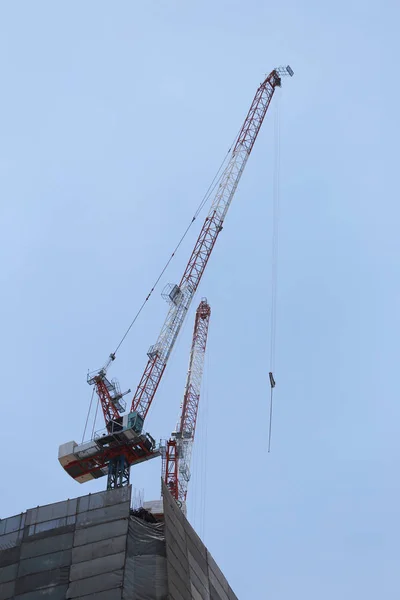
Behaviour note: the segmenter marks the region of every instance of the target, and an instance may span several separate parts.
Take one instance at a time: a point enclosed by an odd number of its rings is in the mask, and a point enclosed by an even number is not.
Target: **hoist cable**
[[[205,436],[203,453],[204,451],[204,467],[202,487],[203,504],[202,517],[202,539],[205,540],[206,532],[207,485],[208,459],[208,436],[209,414],[209,387],[210,373],[209,369],[210,361],[210,336],[208,333],[208,338],[206,356],[206,363],[204,373],[205,373],[204,382],[204,406]]]
[[[82,437],[82,442],[83,444],[84,440],[88,423],[90,414],[91,413],[92,405],[95,390],[94,387],[92,391],[90,403],[87,416],[85,425]]]
[[[268,449],[268,453],[270,452],[271,444],[272,424],[273,404],[273,388],[271,385],[270,405],[269,425],[269,430]]]
[[[145,305],[149,299],[169,265],[173,258],[176,252],[179,248],[186,236],[190,228],[196,217],[193,217],[191,222],[185,231],[170,257],[160,273],[147,296],[140,307],[125,333],[121,339],[113,354],[114,356],[117,352],[126,338],[130,331],[143,309]]]
[[[96,423],[98,410],[99,405],[100,401],[99,398],[96,404],[96,408],[94,420],[93,424],[92,433],[91,439],[93,440],[94,439],[94,435]]]
[[[195,221],[209,199],[212,193],[218,185],[222,175],[221,172],[236,140],[239,134],[239,131],[235,137],[224,158],[217,172],[202,199],[192,219],[169,258],[140,307],[134,317],[128,328],[124,334],[112,355],[114,360],[116,354],[126,338],[142,311],[165,272]]]
[[[275,147],[274,166],[273,189],[273,216],[272,221],[273,225],[272,238],[272,253],[271,276],[271,326],[270,353],[270,371],[273,372],[275,365],[276,331],[277,295],[278,271],[278,255],[280,206],[280,118],[279,103],[277,101],[275,115]]]
[[[270,453],[271,444],[273,405],[273,395],[275,384],[274,376],[276,347],[277,298],[278,270],[279,229],[280,205],[280,101],[280,95],[276,103],[274,129],[274,143],[275,147],[274,160],[273,189],[272,240],[271,277],[271,305],[270,328],[270,374],[269,372],[271,390],[270,401],[269,430],[268,451]]]

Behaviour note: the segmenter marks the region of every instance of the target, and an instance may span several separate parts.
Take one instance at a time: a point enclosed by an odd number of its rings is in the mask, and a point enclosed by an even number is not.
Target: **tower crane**
[[[158,456],[160,451],[152,437],[143,431],[143,425],[166,367],[169,358],[189,308],[200,282],[218,236],[222,229],[225,218],[276,88],[281,86],[282,76],[294,76],[290,66],[275,68],[259,86],[232,150],[227,165],[222,174],[212,203],[179,284],[169,284],[162,294],[169,304],[168,313],[157,340],[148,350],[148,360],[132,400],[129,412],[125,414],[126,406],[124,397],[130,391],[122,393],[116,380],[110,380],[107,376],[108,369],[116,356],[112,353],[104,367],[88,376],[88,383],[95,388],[102,410],[106,426],[105,432],[86,443],[78,444],[74,441],[61,445],[59,449],[59,461],[68,474],[80,483],[108,475],[107,489],[129,485],[130,466]]]
[[[205,298],[200,302],[196,312],[188,370],[180,416],[176,429],[162,450],[163,462],[162,468],[163,478],[172,495],[185,512],[188,485],[190,478],[190,466],[197,419],[206,347],[211,309]]]

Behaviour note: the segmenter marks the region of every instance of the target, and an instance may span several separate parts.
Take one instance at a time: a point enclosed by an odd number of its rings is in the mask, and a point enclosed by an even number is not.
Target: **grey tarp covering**
[[[169,600],[238,600],[231,587],[209,552],[172,497],[166,485],[163,482],[163,498],[165,533],[168,578]]]
[[[102,492],[31,509],[25,513],[0,520],[0,600],[64,600],[68,598],[87,600],[121,600],[130,509],[131,487]]]
[[[131,487],[92,494],[75,499],[30,509],[25,513],[0,520],[0,600],[238,600],[229,584],[208,551],[175,502],[166,486],[163,487],[164,523],[149,523],[130,514]]]
[[[129,521],[123,592],[122,600],[168,600],[168,587],[164,529],[164,523],[148,523],[132,516]]]

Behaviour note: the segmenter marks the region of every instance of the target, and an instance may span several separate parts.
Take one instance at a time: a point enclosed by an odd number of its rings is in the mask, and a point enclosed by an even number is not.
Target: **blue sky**
[[[184,384],[194,312],[200,297],[206,295],[212,307],[207,374],[194,462],[194,482],[189,494],[189,515],[241,600],[305,598],[311,600],[399,598],[399,522],[398,349],[400,336],[399,305],[398,167],[399,89],[397,74],[399,9],[395,2],[367,3],[351,0],[345,3],[233,1],[112,3],[96,0],[62,3],[39,0],[1,3],[0,10],[0,184],[2,317],[3,431],[1,440],[3,461],[0,509],[2,517],[39,505],[104,489],[105,480],[81,487],[67,477],[57,463],[58,444],[74,439],[80,442],[90,396],[85,373],[100,366],[113,349],[192,216],[245,115],[259,82],[274,66],[290,63],[296,74],[281,90],[281,210],[275,406],[272,453],[267,455],[273,133],[273,105],[252,154],[198,294],[145,426],[155,438],[166,437],[174,426]],[[136,386],[145,363],[147,349],[156,339],[167,309],[157,291],[120,352],[112,372],[125,388]],[[149,500],[159,496],[159,464],[155,460],[132,471],[132,482]],[[201,222],[200,218],[161,283],[178,282]]]

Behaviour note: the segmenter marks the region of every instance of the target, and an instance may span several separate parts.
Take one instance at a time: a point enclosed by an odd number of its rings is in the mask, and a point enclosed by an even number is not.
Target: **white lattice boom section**
[[[177,501],[183,504],[186,500],[188,485],[190,478],[190,465],[198,412],[208,332],[211,310],[206,299],[202,299],[196,313],[188,371],[181,411],[176,430],[166,445],[163,464],[163,477],[166,484]]]

